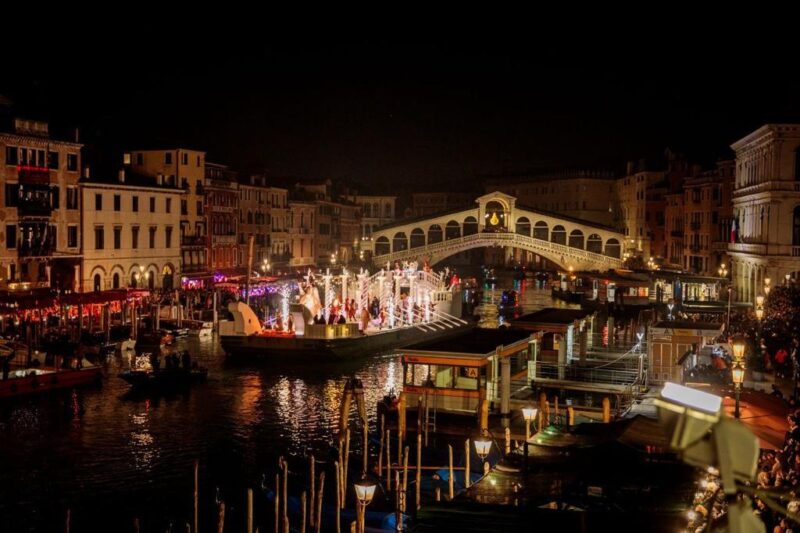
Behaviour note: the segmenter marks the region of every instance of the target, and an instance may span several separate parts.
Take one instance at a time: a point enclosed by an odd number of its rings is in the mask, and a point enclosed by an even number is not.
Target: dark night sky
[[[404,180],[426,185],[455,183],[481,174],[551,167],[576,166],[621,169],[626,159],[658,156],[668,146],[706,164],[729,154],[726,146],[764,122],[800,120],[800,69],[785,69],[766,78],[741,69],[743,52],[730,50],[712,40],[652,49],[594,42],[570,52],[560,43],[543,40],[521,44],[389,44],[385,42],[313,43],[298,39],[274,43],[219,34],[170,39],[144,31],[135,39],[108,40],[85,35],[72,41],[78,61],[54,65],[40,73],[0,74],[0,94],[10,95],[22,108],[50,118],[60,128],[80,126],[83,141],[108,150],[156,143],[189,145],[209,151],[209,158],[245,171],[263,168],[278,176],[352,178],[381,185],[397,184]],[[758,71],[769,72],[776,64],[761,59]]]

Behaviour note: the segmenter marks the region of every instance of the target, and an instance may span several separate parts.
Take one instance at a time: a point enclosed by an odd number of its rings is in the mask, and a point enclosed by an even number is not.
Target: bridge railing
[[[551,252],[575,260],[575,259],[612,266],[622,266],[622,260],[618,258],[533,237],[526,235],[509,232],[501,233],[479,233],[452,239],[444,240],[436,243],[381,255],[374,256],[375,262],[394,261],[415,257],[421,254],[434,255],[438,253],[472,247],[477,244],[482,243],[493,245],[499,244],[512,246],[517,245],[523,248]]]

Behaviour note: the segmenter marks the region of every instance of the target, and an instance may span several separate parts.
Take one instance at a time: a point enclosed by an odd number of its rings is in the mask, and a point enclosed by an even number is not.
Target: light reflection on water
[[[401,391],[402,369],[395,355],[376,355],[347,363],[328,365],[307,364],[286,366],[272,361],[250,366],[227,366],[216,339],[188,339],[177,348],[190,350],[201,365],[210,368],[208,382],[176,395],[132,395],[127,384],[115,375],[130,364],[129,356],[117,356],[108,362],[102,387],[0,403],[0,531],[60,530],[66,507],[71,508],[75,531],[92,530],[92,524],[104,524],[107,531],[128,529],[134,516],[162,532],[168,520],[184,521],[191,505],[191,470],[195,458],[201,461],[201,484],[210,500],[217,485],[223,493],[239,495],[245,487],[257,485],[263,473],[274,473],[276,459],[280,454],[299,462],[310,449],[322,457],[336,437],[343,387],[348,377],[355,376],[363,381],[371,431],[375,431],[375,405],[390,390]],[[550,305],[549,292],[527,289],[522,299],[526,309]]]

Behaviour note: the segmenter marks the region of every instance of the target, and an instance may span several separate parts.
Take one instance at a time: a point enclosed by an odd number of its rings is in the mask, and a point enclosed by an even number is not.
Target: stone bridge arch
[[[411,259],[440,261],[453,254],[475,248],[493,246],[507,247],[530,251],[557,264],[578,269],[603,270],[622,266],[621,247],[624,236],[612,228],[558,214],[517,206],[515,197],[499,192],[494,192],[477,198],[474,208],[435,214],[413,220],[401,221],[375,229],[370,244],[373,248],[373,257],[376,264],[384,264],[388,261]]]

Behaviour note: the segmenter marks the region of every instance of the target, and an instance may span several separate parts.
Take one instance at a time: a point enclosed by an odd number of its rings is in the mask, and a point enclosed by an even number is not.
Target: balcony
[[[181,267],[181,274],[188,274],[200,272],[204,272],[208,269],[205,264],[183,264]]]
[[[690,245],[689,248],[690,251],[696,253],[701,251],[701,246],[697,245]]]
[[[55,244],[52,239],[51,239],[41,243],[23,244],[18,249],[18,257],[48,257],[52,256],[56,249]]]
[[[181,247],[202,246],[206,245],[206,236],[181,236]]]
[[[19,183],[23,185],[49,185],[51,182],[51,177],[50,170],[46,168],[34,167],[20,167],[18,177]]]
[[[759,255],[767,255],[767,245],[763,244],[751,243],[729,243],[728,246],[728,252],[735,252]]]
[[[18,207],[18,215],[22,217],[50,218],[52,211],[49,201],[34,201],[30,200],[28,201],[20,201]]]
[[[691,222],[690,224],[690,228],[693,230],[699,230],[701,227],[701,223],[699,222]]]
[[[212,235],[212,246],[221,245],[235,245],[237,238],[236,234],[232,234],[230,235]]]
[[[754,194],[766,192],[783,192],[796,193],[800,192],[800,182],[792,181],[780,181],[774,180],[772,181],[764,182],[747,186],[733,191],[733,197],[734,199]]]

